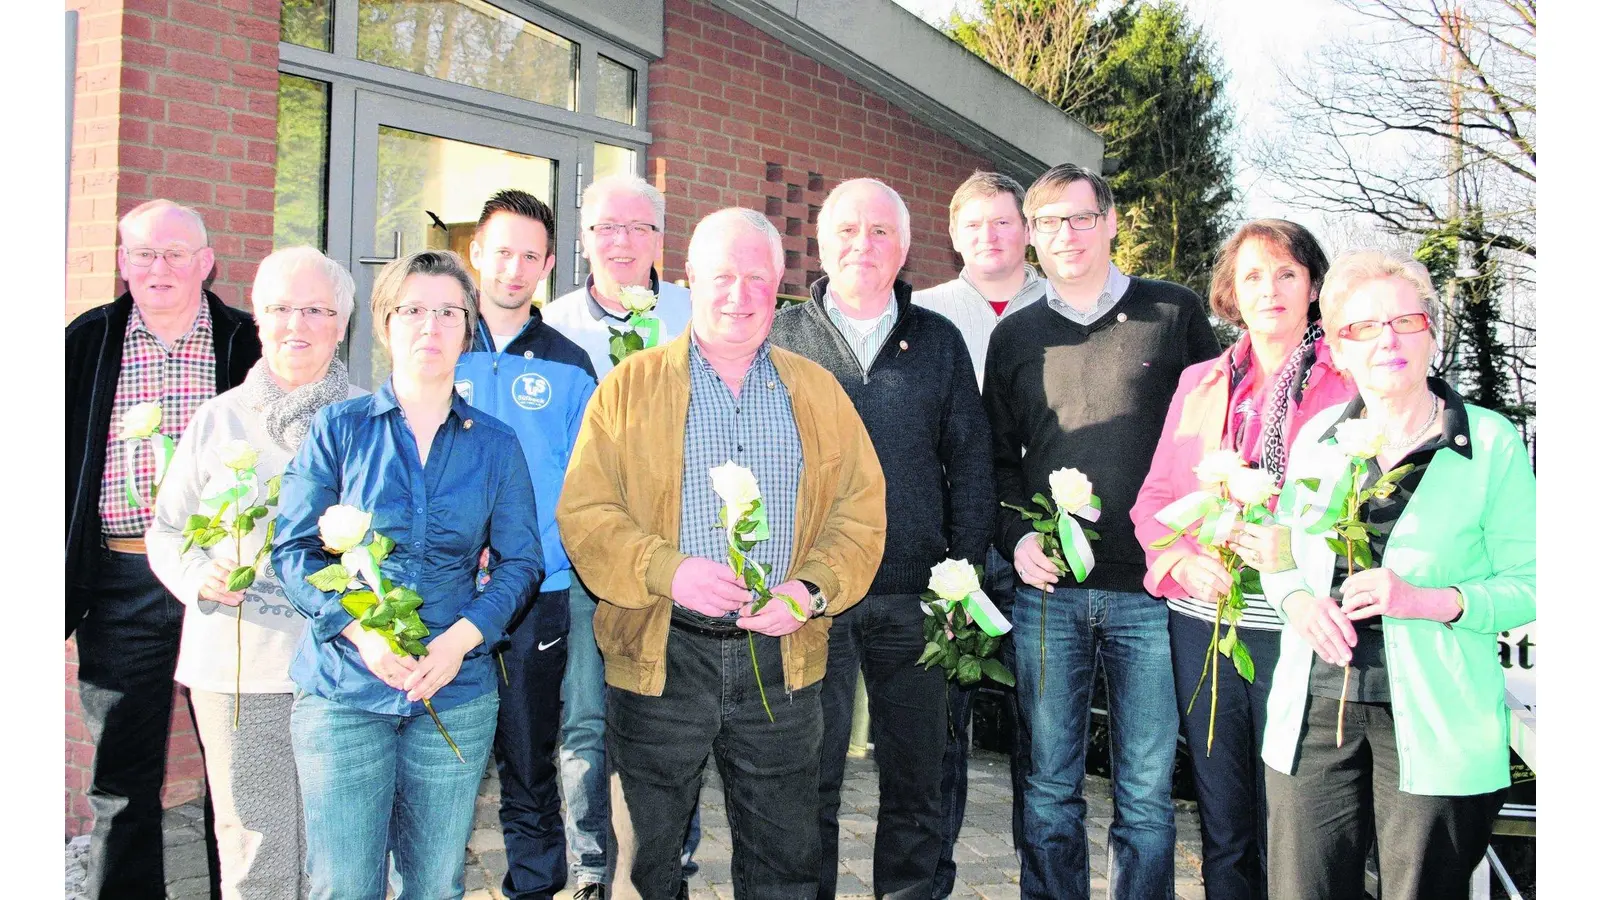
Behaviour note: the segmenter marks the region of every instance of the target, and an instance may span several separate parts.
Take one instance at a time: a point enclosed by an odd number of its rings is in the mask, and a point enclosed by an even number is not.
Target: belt
[[[144,537],[124,538],[120,537],[104,536],[103,541],[106,548],[116,552],[144,555],[147,553]]]
[[[749,633],[747,629],[740,628],[730,620],[726,625],[718,623],[699,621],[693,621],[675,614],[671,619],[671,627],[693,634],[720,640],[726,640],[740,638]]]

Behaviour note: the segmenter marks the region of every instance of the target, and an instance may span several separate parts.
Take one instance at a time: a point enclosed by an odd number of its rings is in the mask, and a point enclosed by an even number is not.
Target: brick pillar
[[[242,307],[258,261],[272,250],[276,149],[279,0],[68,0],[66,8],[80,11],[69,218],[66,320],[115,298],[125,288],[115,270],[117,218],[145,200],[162,197],[195,207],[205,221],[217,261],[209,287],[228,303]],[[70,835],[82,833],[91,825],[85,792],[92,753],[77,697],[75,645],[69,640],[65,647],[67,704],[66,831]],[[203,771],[187,707],[181,696],[175,705],[163,802],[171,807],[201,794]]]

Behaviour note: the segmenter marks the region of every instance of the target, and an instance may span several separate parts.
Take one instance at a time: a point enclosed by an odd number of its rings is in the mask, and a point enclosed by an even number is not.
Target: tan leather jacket
[[[599,602],[593,629],[604,658],[607,684],[639,694],[658,697],[663,691],[673,575],[686,556],[678,551],[684,435],[689,402],[689,331],[669,344],[630,356],[600,383],[586,412],[558,504],[557,519],[571,563]],[[819,681],[825,673],[830,617],[861,601],[882,558],[885,523],[885,483],[874,447],[854,407],[831,373],[800,356],[773,346],[770,356],[789,394],[805,462],[798,492],[791,567],[782,580],[804,579],[818,586],[827,600],[828,612],[781,639],[786,687],[793,691]]]

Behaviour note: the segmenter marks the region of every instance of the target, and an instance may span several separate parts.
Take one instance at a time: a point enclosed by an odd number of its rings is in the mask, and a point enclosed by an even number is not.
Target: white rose
[[[1237,452],[1230,450],[1218,450],[1207,454],[1193,470],[1203,488],[1227,484],[1235,473],[1246,466]]]
[[[219,449],[219,456],[222,462],[227,468],[237,471],[241,471],[254,468],[258,460],[258,453],[246,440],[238,439],[227,442]]]
[[[640,286],[628,286],[622,288],[620,292],[619,301],[630,313],[641,314],[649,312],[656,306],[658,296],[646,287]]]
[[[324,545],[330,553],[340,555],[362,544],[371,526],[372,514],[353,506],[337,505],[328,508],[318,520],[319,534]]]
[[[955,560],[947,559],[932,567],[929,589],[941,599],[951,602],[959,601],[980,590],[981,584],[975,569],[972,565],[964,560]]]
[[[146,438],[156,434],[162,421],[162,410],[159,402],[147,402],[137,404],[128,409],[121,418],[119,439],[124,440]]]
[[[1056,469],[1049,477],[1049,483],[1052,499],[1060,511],[1071,513],[1090,505],[1093,490],[1091,482],[1085,475],[1075,468]]]
[[[1229,475],[1227,482],[1228,490],[1234,500],[1247,506],[1265,504],[1270,497],[1278,492],[1276,479],[1271,471],[1263,469],[1240,468]]]
[[[1381,450],[1384,442],[1383,430],[1374,422],[1368,419],[1348,419],[1336,425],[1335,432],[1336,447],[1348,457],[1370,459],[1376,457]]]
[[[761,496],[758,484],[752,471],[731,461],[709,470],[714,491],[721,498],[728,509],[728,525],[732,525],[752,509]]]

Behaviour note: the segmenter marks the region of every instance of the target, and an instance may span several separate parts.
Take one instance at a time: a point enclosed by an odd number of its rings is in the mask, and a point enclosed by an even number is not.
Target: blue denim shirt
[[[479,629],[485,641],[468,653],[456,677],[432,698],[437,711],[455,707],[496,689],[497,670],[488,652],[531,601],[542,576],[542,558],[531,478],[514,431],[453,395],[451,410],[434,438],[426,466],[422,466],[416,440],[395,398],[392,382],[386,382],[377,393],[324,407],[316,416],[304,442],[284,473],[272,562],[293,606],[309,620],[289,674],[303,691],[353,707],[386,714],[419,715],[426,711],[370,673],[354,644],[339,635],[352,620],[335,595],[312,588],[305,577],[338,560],[322,548],[317,522],[330,505],[345,504],[373,513],[372,529],[395,541],[395,548],[381,567],[386,578],[416,590],[425,600],[419,612],[433,639],[463,617]],[[489,545],[492,580],[481,594],[475,584],[479,554]]]

